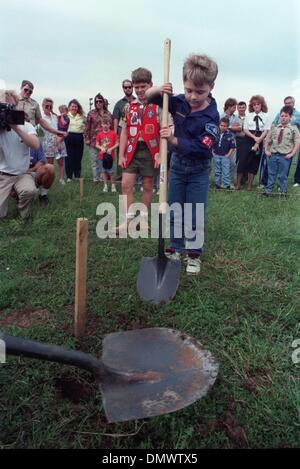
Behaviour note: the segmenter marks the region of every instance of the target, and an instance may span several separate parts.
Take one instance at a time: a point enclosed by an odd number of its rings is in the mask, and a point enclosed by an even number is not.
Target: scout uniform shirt
[[[279,153],[285,155],[290,153],[293,149],[296,143],[300,143],[300,134],[298,129],[296,125],[289,124],[285,126],[283,126],[280,124],[276,126],[273,126],[267,136],[266,141],[269,145],[269,149],[271,153],[275,154]],[[282,134],[281,139],[279,139],[279,136],[282,129],[284,130]],[[282,141],[278,144],[279,140]]]

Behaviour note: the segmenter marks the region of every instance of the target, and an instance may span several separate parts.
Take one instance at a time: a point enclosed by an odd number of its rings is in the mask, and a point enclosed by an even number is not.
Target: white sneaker
[[[106,183],[103,188],[103,192],[106,193],[108,192],[108,187]]]
[[[166,257],[169,259],[177,261],[178,259],[180,262],[181,258],[181,253],[177,251],[176,251],[172,253],[168,252],[165,252]]]
[[[160,194],[160,190],[158,188],[157,193],[158,196]]]
[[[117,191],[116,187],[113,183],[111,187],[111,192],[114,193],[118,192]]]
[[[72,179],[68,178],[66,182],[68,183],[72,182]]]
[[[61,178],[59,181],[62,185],[65,185],[66,184],[64,179]]]
[[[295,187],[300,187],[300,184],[298,183],[296,183],[292,186]]]
[[[199,257],[194,258],[188,257],[187,259],[187,263],[186,272],[189,274],[196,275],[200,273],[201,267],[201,261]]]
[[[58,160],[62,158],[62,157],[59,153],[56,157],[56,160]]]

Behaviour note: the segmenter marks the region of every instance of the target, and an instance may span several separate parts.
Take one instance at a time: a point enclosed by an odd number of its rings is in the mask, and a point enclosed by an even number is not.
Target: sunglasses
[[[124,86],[123,89],[132,89],[132,86]]]
[[[31,89],[25,88],[24,87],[24,92],[31,94],[32,94],[33,91]]]
[[[103,104],[104,102],[101,100],[97,100],[94,102]]]

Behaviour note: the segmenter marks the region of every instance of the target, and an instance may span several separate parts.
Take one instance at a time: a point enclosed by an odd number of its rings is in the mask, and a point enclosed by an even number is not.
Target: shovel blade
[[[157,256],[152,258],[148,257],[143,258],[141,261],[137,279],[137,291],[142,300],[153,302],[154,304],[167,303],[173,299],[176,293],[179,284],[181,264],[180,261],[176,261],[169,259],[165,256],[161,258]]]
[[[205,395],[216,379],[218,371],[218,364],[209,352],[199,343],[190,337],[177,331],[164,328],[151,328],[110,334],[104,338],[102,359],[105,366],[120,370],[121,373],[138,373],[140,379],[125,380],[118,376],[108,376],[99,383],[101,388],[104,408],[107,419],[111,423],[152,417],[167,413],[174,412],[191,404]]]

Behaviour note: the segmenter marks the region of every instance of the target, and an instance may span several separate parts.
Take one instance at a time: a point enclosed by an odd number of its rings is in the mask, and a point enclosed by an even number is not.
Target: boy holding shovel
[[[168,142],[174,149],[171,160],[169,179],[169,207],[176,203],[180,204],[182,210],[180,216],[176,215],[171,211],[170,227],[171,231],[171,243],[166,253],[168,257],[179,260],[184,253],[186,255],[187,265],[186,271],[190,274],[199,274],[201,266],[200,256],[202,252],[204,237],[204,209],[199,221],[200,209],[207,204],[209,185],[209,173],[212,154],[212,148],[218,137],[219,131],[219,116],[215,99],[211,95],[218,72],[217,64],[210,58],[204,55],[191,55],[184,63],[183,72],[184,94],[173,96],[172,83],[167,83],[159,87],[153,87],[146,91],[146,95],[150,102],[161,105],[163,93],[167,93],[169,97],[169,111],[174,119],[175,131],[173,135],[170,128],[163,128],[160,132],[161,137],[166,138]],[[185,209],[191,211],[191,226],[186,225]],[[184,234],[186,239],[184,244]]]

